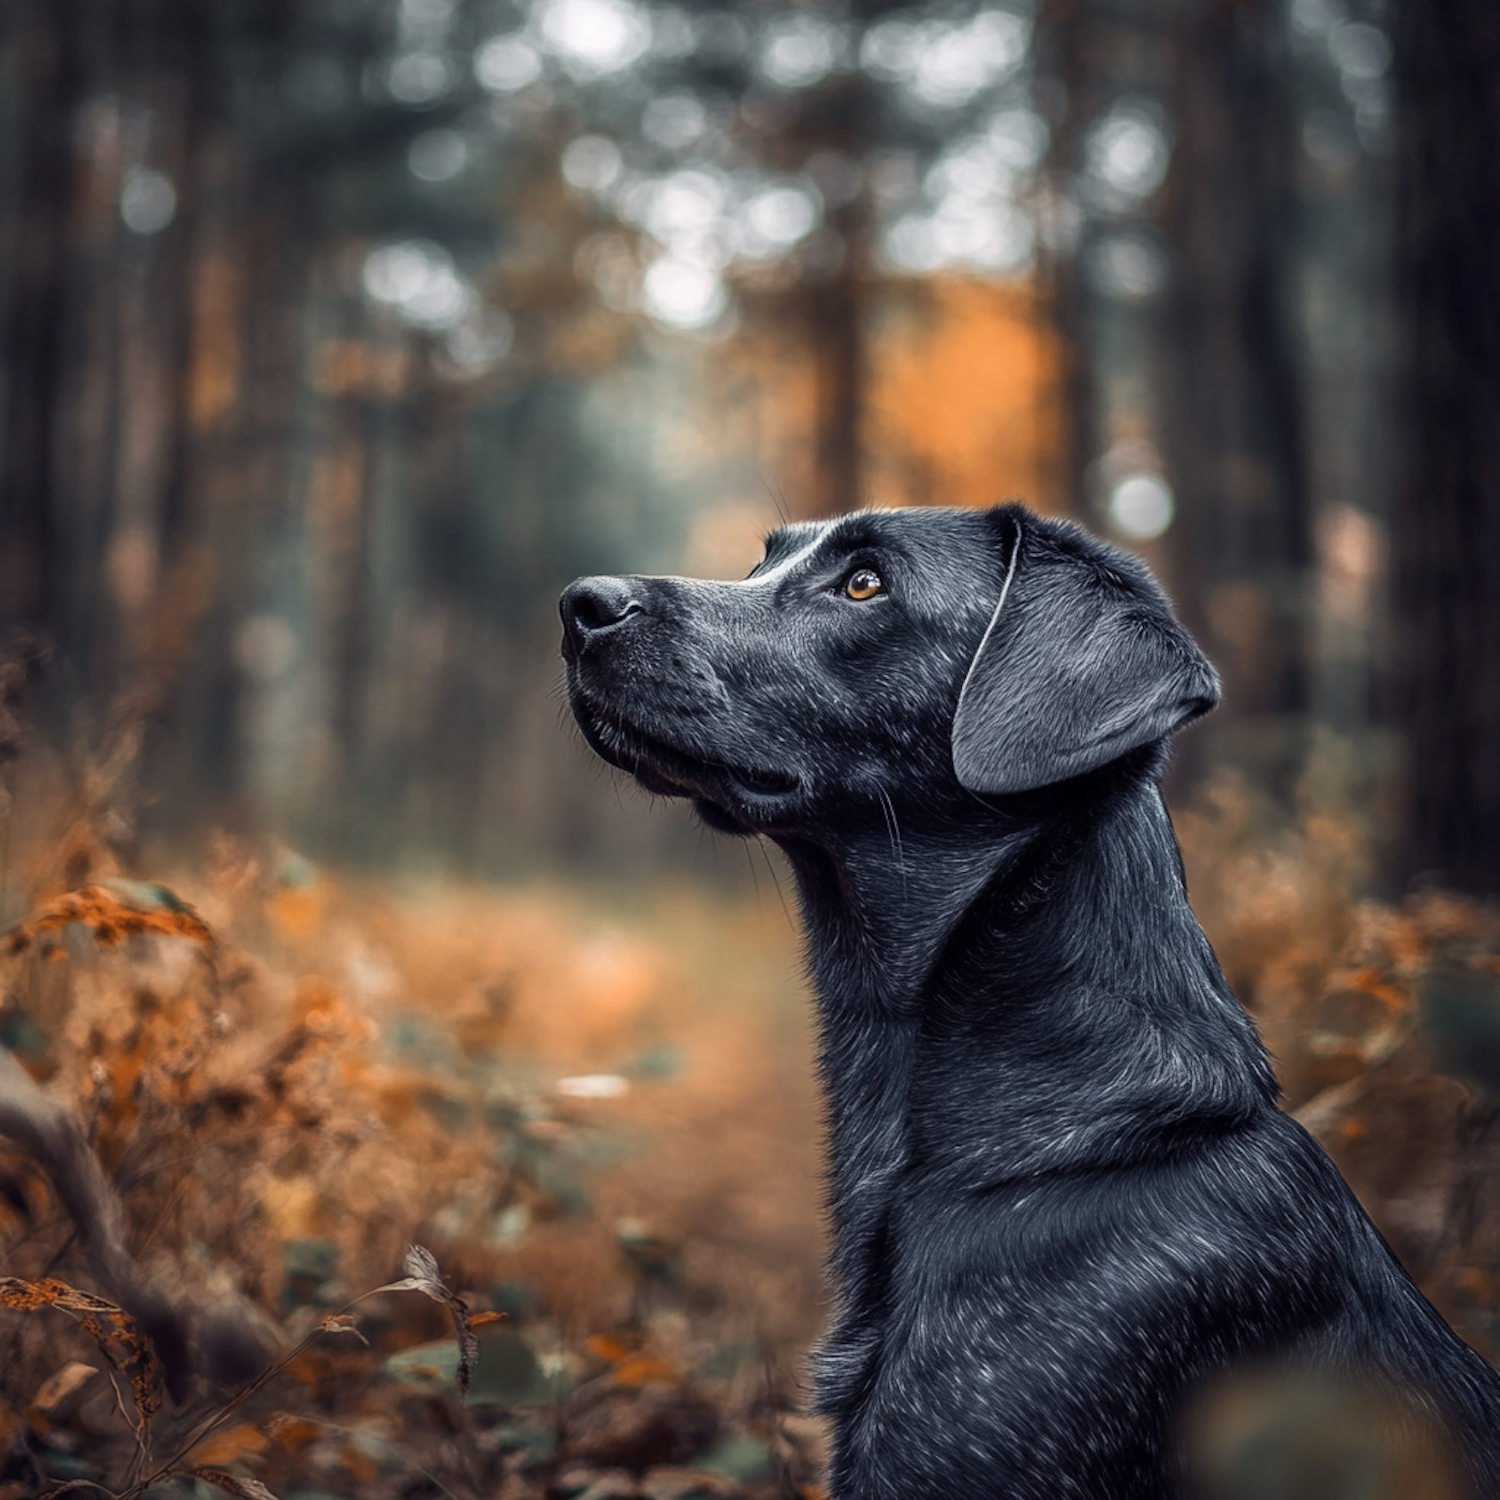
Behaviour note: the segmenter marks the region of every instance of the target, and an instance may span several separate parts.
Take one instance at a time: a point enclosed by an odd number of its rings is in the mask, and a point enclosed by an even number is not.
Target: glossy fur
[[[630,577],[580,580],[562,598],[570,701],[589,744],[654,792],[690,797],[713,828],[774,838],[795,869],[821,1028],[820,1068],[827,1095],[836,1318],[815,1362],[818,1403],[835,1425],[834,1500],[1158,1500],[1179,1494],[1177,1415],[1197,1382],[1228,1367],[1286,1357],[1393,1383],[1450,1430],[1477,1497],[1500,1496],[1500,1377],[1453,1333],[1416,1290],[1319,1146],[1280,1109],[1268,1058],[1192,914],[1159,784],[1170,733],[1216,701],[1216,680],[1143,566],[1074,527],[1005,509],[868,513],[778,531],[750,579],[728,583]],[[879,573],[884,591],[860,602],[843,585],[861,566]]]

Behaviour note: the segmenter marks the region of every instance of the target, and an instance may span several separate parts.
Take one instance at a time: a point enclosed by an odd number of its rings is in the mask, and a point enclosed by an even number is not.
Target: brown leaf
[[[46,1416],[52,1412],[99,1373],[97,1367],[76,1361],[71,1361],[61,1367],[46,1379],[33,1397],[27,1408],[29,1414]]]
[[[188,1472],[212,1486],[245,1500],[277,1500],[276,1496],[258,1480],[213,1467],[193,1466]]]
[[[183,937],[208,944],[213,941],[213,933],[196,911],[167,887],[153,883],[114,881],[89,885],[44,903],[0,938],[0,953],[17,954],[27,951],[41,935],[75,924],[90,926],[99,945],[115,946],[125,937],[145,933]]]
[[[1348,980],[1349,988],[1357,992],[1373,996],[1394,1013],[1403,1013],[1411,1009],[1414,997],[1410,992],[1388,982],[1378,970],[1367,967],[1355,972]]]
[[[269,1440],[261,1430],[252,1424],[244,1423],[209,1435],[189,1452],[188,1459],[191,1464],[212,1466],[226,1463],[247,1453],[260,1453],[268,1446]]]
[[[589,1337],[585,1342],[585,1347],[599,1359],[615,1364],[632,1356],[638,1346],[638,1342],[628,1342],[613,1334],[597,1334]]]
[[[283,1411],[276,1414],[266,1423],[265,1428],[268,1435],[277,1446],[291,1453],[296,1453],[323,1435],[323,1430],[320,1425],[301,1416]]]
[[[677,1384],[683,1379],[682,1372],[667,1360],[653,1354],[643,1353],[623,1360],[616,1364],[609,1376],[617,1385],[636,1388],[659,1384]]]
[[[589,1352],[611,1364],[609,1376],[615,1385],[638,1388],[658,1384],[679,1384],[683,1378],[683,1372],[668,1361],[647,1349],[639,1337],[616,1334],[593,1335],[585,1342]]]
[[[484,1311],[468,1315],[469,1328],[476,1329],[489,1326],[505,1321],[507,1316],[504,1312],[494,1311]]]
[[[54,1300],[47,1292],[51,1282],[34,1282],[12,1277],[2,1277],[0,1281],[0,1306],[20,1310],[29,1310],[52,1305]],[[63,1283],[54,1283],[59,1287]]]

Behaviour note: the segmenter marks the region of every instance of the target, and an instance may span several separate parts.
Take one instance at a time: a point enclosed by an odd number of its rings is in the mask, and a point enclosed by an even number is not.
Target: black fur
[[[795,869],[821,1026],[820,1068],[827,1095],[836,1318],[816,1360],[817,1400],[836,1427],[830,1492],[838,1500],[1061,1500],[1156,1500],[1179,1494],[1177,1415],[1203,1378],[1239,1364],[1285,1358],[1392,1384],[1448,1428],[1479,1500],[1500,1494],[1500,1377],[1447,1327],[1410,1281],[1319,1146],[1280,1108],[1268,1058],[1192,914],[1159,784],[1170,732],[1215,703],[1215,677],[1142,564],[1079,531],[1014,508],[867,513],[775,532],[756,573],[734,584],[636,577],[580,580],[562,598],[570,701],[589,744],[654,792],[690,797],[713,828],[774,838]],[[865,567],[884,581],[871,599],[849,598],[844,583]]]

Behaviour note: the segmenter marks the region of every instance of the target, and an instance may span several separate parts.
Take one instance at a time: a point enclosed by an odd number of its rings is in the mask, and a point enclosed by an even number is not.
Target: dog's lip
[[[616,766],[637,775],[642,768],[692,794],[703,794],[705,780],[727,780],[746,801],[773,801],[792,794],[801,787],[800,778],[791,773],[762,766],[753,768],[738,766],[704,756],[647,731],[617,709],[575,692],[572,705],[586,739],[595,751]]]

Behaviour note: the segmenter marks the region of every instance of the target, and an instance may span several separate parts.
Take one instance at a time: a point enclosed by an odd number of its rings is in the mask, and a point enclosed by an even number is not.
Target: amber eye
[[[848,598],[861,601],[872,598],[884,591],[883,581],[873,569],[861,567],[853,571],[845,581],[843,591]]]

